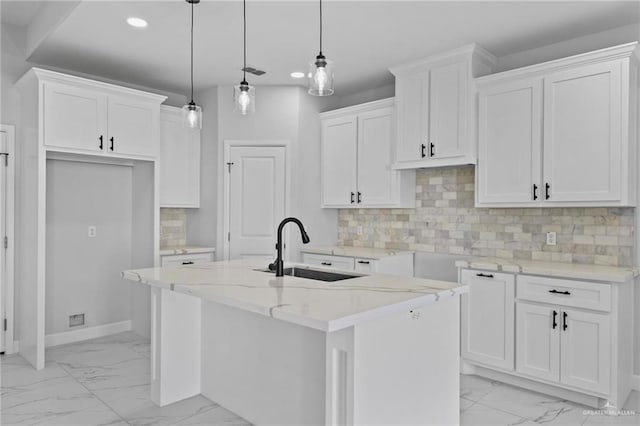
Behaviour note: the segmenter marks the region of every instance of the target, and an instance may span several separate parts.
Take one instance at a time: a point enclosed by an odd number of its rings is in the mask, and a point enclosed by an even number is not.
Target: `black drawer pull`
[[[552,329],[556,329],[557,325],[557,316],[558,312],[555,310],[553,310],[553,314]]]
[[[181,265],[187,265],[194,264],[194,262],[192,261],[186,261],[181,263],[183,264]]]
[[[426,157],[426,153],[425,152],[426,146],[423,144],[421,144],[421,157],[424,158]]]
[[[565,312],[563,312],[563,330],[567,330],[568,326],[567,325],[567,320],[568,314]]]
[[[370,264],[370,261],[358,260],[359,261],[356,263],[362,264],[368,264],[366,265]]]
[[[100,143],[99,145],[99,149],[102,150],[103,150],[103,136],[102,134],[99,138]]]
[[[538,185],[534,184],[533,185],[533,200],[537,200],[538,198],[537,192],[538,188]]]
[[[435,150],[435,145],[432,143],[430,143],[430,157],[434,157],[435,155],[434,148]]]
[[[548,291],[549,293],[556,294],[569,295],[572,294],[568,291],[559,291],[555,289],[553,289]]]
[[[352,205],[355,201],[355,194],[356,193],[352,192],[350,194],[350,201]]]
[[[357,192],[357,202],[358,204],[362,202],[362,196],[361,192]]]
[[[489,278],[494,278],[494,275],[492,274],[477,273],[476,276],[480,277]]]
[[[112,151],[114,151],[114,137],[111,137],[110,140],[110,148],[108,148]]]
[[[321,262],[321,265],[328,266],[332,266],[332,263],[330,262]]]
[[[545,183],[545,198],[546,200],[550,199],[550,185],[549,183]]]

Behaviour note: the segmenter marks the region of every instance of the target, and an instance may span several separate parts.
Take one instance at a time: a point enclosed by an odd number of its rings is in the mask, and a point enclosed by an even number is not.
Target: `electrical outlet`
[[[88,229],[88,236],[89,238],[93,238],[97,236],[96,235],[97,231],[96,226],[89,226]]]
[[[85,324],[85,319],[84,313],[79,314],[69,315],[69,327],[72,327],[81,326]]]
[[[362,225],[358,225],[357,228],[357,235],[362,235],[363,233],[363,227]]]
[[[547,232],[546,235],[546,244],[549,245],[556,245],[556,232]]]

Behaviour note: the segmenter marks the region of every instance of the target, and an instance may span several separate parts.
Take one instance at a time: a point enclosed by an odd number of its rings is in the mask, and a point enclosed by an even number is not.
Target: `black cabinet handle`
[[[330,262],[321,262],[321,265],[328,266],[332,266],[332,263]]]
[[[567,325],[567,320],[568,314],[565,312],[563,312],[563,330],[567,330],[568,326]]]
[[[361,200],[362,195],[361,192],[357,192],[357,203],[361,203],[362,199]]]
[[[181,265],[187,265],[194,264],[194,262],[192,261],[186,261],[181,263],[183,264]]]
[[[553,316],[552,325],[552,329],[556,329],[557,325],[557,316],[558,312],[555,310],[553,310]]]
[[[559,291],[555,289],[553,289],[548,291],[549,293],[556,294],[569,295],[572,294],[568,291]]]
[[[426,153],[425,152],[426,146],[423,144],[421,144],[421,157],[424,158],[426,157]]]
[[[538,198],[537,192],[538,188],[539,187],[535,184],[533,184],[533,200],[537,200]]]
[[[435,145],[432,143],[430,143],[430,157],[434,157],[435,155],[434,148],[435,150]]]
[[[110,150],[113,151],[114,149],[114,137],[111,137],[110,140]]]
[[[494,278],[494,275],[492,274],[477,273],[476,276],[480,277],[489,278]]]
[[[370,264],[370,261],[358,260],[359,261],[356,263],[362,264],[368,264],[366,265]]]
[[[546,200],[550,199],[550,185],[549,183],[545,183],[545,198]]]
[[[352,205],[355,201],[355,194],[356,193],[352,192],[350,194],[350,201]]]
[[[99,145],[99,149],[102,150],[103,150],[103,136],[102,134],[99,138],[100,143]]]

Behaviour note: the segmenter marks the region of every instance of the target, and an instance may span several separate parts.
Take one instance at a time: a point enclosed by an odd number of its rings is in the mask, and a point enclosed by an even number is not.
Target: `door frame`
[[[0,130],[7,134],[7,147],[8,154],[7,161],[6,202],[7,206],[14,207],[5,210],[6,224],[6,235],[8,239],[8,246],[6,254],[6,283],[4,300],[1,302],[5,304],[5,315],[7,322],[7,329],[5,333],[5,354],[11,354],[19,350],[14,343],[14,330],[15,326],[14,311],[14,258],[15,240],[14,236],[15,192],[15,125],[0,124]]]
[[[223,248],[223,260],[229,260],[229,241],[227,237],[230,229],[230,186],[229,173],[227,169],[227,164],[229,160],[231,148],[240,147],[280,147],[284,148],[285,156],[285,175],[284,214],[286,218],[290,215],[291,174],[291,166],[289,144],[289,140],[225,140],[223,146],[224,151],[222,167],[223,181],[223,232],[222,236]],[[289,240],[289,234],[285,234],[284,239],[284,245],[290,247]],[[285,259],[289,259],[289,253],[285,249],[284,254]]]

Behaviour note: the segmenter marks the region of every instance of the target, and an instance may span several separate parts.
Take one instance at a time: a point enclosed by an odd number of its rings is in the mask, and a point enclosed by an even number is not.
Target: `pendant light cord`
[[[322,0],[319,1],[320,17],[319,16],[320,24],[320,30],[319,35],[320,33],[320,55],[322,55],[322,32],[323,28],[322,15]]]
[[[194,18],[194,4],[195,3],[191,2],[191,28],[190,32],[191,38],[191,101],[193,104],[193,94],[194,90],[193,75],[193,40]]]
[[[246,82],[246,0],[243,0],[243,65],[244,63],[243,70],[243,82]]]

